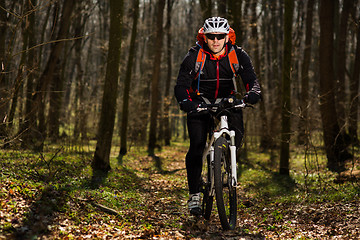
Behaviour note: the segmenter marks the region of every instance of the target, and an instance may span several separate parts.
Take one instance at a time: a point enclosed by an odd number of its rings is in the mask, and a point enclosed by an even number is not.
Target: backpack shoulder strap
[[[235,48],[236,47],[232,46],[228,54],[229,63],[234,75],[233,76],[233,83],[235,92],[237,92],[237,85],[236,78],[237,74],[236,74],[239,70],[240,69],[240,65],[237,57]]]
[[[236,75],[236,71],[237,73],[240,67],[238,59],[236,53],[235,48],[232,46],[228,54],[228,57],[232,71],[233,71],[234,75]]]
[[[206,54],[205,54],[203,49],[201,47],[198,52],[195,65],[195,69],[194,69],[196,73],[195,79],[198,78],[204,66],[206,58]]]
[[[196,61],[195,65],[195,69],[196,75],[194,79],[197,79],[197,95],[200,95],[200,91],[199,93],[200,87],[200,78],[201,72],[204,66],[206,58],[206,55],[203,49],[202,50],[201,46],[198,52]]]

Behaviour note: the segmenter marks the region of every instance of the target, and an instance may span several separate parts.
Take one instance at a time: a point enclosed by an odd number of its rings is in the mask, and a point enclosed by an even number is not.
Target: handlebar
[[[230,110],[234,109],[243,109],[248,107],[253,108],[255,108],[251,105],[246,103],[242,100],[240,102],[233,98],[224,98],[223,100],[218,103],[211,104],[203,103],[199,104],[197,108],[191,112],[189,113],[205,113],[209,112],[216,113],[221,113],[221,112]]]

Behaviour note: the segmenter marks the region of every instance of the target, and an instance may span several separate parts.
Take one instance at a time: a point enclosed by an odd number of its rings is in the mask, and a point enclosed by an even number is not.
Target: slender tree
[[[261,78],[260,73],[261,75],[261,65],[259,42],[259,36],[257,24],[257,15],[256,11],[257,7],[257,0],[252,0],[250,6],[252,14],[251,19],[251,23],[252,47],[254,58],[254,68],[257,75],[258,73],[258,78]],[[259,103],[260,107],[261,115],[263,116],[261,119],[261,125],[262,129],[261,134],[261,148],[265,150],[266,149],[267,149],[271,142],[271,139],[269,133],[267,116],[265,107],[265,103],[262,101]]]
[[[360,72],[360,18],[357,22],[356,28],[357,32],[357,41],[355,57],[354,64],[354,69],[351,77],[350,88],[350,101],[349,128],[349,132],[351,140],[354,145],[359,144],[358,133],[357,135],[358,127],[358,114],[360,89],[359,90]]]
[[[212,8],[213,8],[212,4],[212,0],[200,0],[201,10],[202,17],[204,20],[210,17],[212,17]]]
[[[315,0],[310,0],[307,2],[306,19],[305,42],[305,46],[301,71],[301,88],[300,109],[301,113],[300,114],[301,117],[299,123],[299,127],[298,144],[307,144],[307,136],[309,132],[308,123],[308,118],[309,96],[309,70],[311,59],[311,48],[312,36],[313,18],[314,6]]]
[[[292,56],[291,58],[292,50],[292,23],[294,4],[294,0],[285,0],[284,29],[283,61],[282,80],[282,110],[281,114],[282,118],[281,142],[280,163],[280,174],[289,175],[290,142],[291,128],[291,66]]]
[[[163,118],[164,126],[164,135],[165,145],[168,146],[170,145],[171,136],[170,119],[170,110],[171,100],[170,91],[170,87],[172,80],[172,54],[173,56],[172,49],[172,35],[171,31],[172,21],[171,22],[172,16],[172,9],[174,1],[175,0],[167,0],[167,10],[166,33],[167,39],[166,37],[167,43],[166,41],[167,51],[167,76],[165,85],[164,102],[164,120]]]
[[[25,109],[23,115],[23,121],[20,123],[19,132],[21,134],[29,129],[30,123],[29,118],[32,114],[32,96],[34,92],[34,87],[35,69],[40,67],[36,66],[37,62],[37,58],[35,49],[27,51],[27,71],[25,96],[26,96],[25,105]],[[36,44],[35,31],[35,12],[29,15],[29,25],[27,29],[29,33],[29,43],[28,41],[29,48],[33,48]],[[50,16],[50,11],[51,7],[49,5],[47,14],[45,24]],[[33,5],[34,7],[36,2],[35,0],[31,2],[28,3]],[[44,34],[45,30],[43,30],[42,35],[42,41]],[[45,27],[42,28],[45,29]]]
[[[237,42],[239,42],[241,44],[243,37],[242,38],[243,33],[242,22],[242,10],[241,8],[243,0],[228,0],[229,11],[228,18],[230,22],[230,25],[234,30],[236,34]]]
[[[220,16],[226,18],[227,18],[227,0],[217,0],[218,10],[218,16]]]
[[[6,126],[4,123],[6,119],[7,110],[8,106],[8,99],[6,78],[5,67],[7,63],[5,62],[6,50],[6,33],[8,25],[6,7],[6,1],[4,0],[0,0],[0,6],[2,6],[0,9],[0,139],[6,137]]]
[[[26,55],[27,57],[26,51],[28,47],[29,37],[30,39],[30,33],[29,29],[34,28],[30,24],[34,24],[33,17],[35,15],[35,11],[33,9],[35,5],[30,1],[23,5],[24,11],[24,15],[26,15],[26,19],[28,20],[28,24],[23,24],[22,34],[22,38],[23,42],[22,51],[19,66],[18,65],[17,75],[15,79],[15,83],[12,89],[12,99],[10,108],[9,113],[7,119],[7,131],[9,135],[13,126],[15,113],[17,108],[18,102],[19,92],[21,96],[21,94],[23,87],[24,72],[26,63]]]
[[[262,140],[260,144],[262,149],[267,149],[271,148],[272,150],[279,145],[278,140],[278,136],[280,132],[280,125],[281,121],[279,112],[281,112],[281,104],[280,106],[282,96],[281,81],[282,47],[278,47],[283,45],[283,30],[282,18],[283,20],[282,11],[282,7],[279,7],[281,4],[279,0],[273,0],[270,5],[271,15],[270,25],[271,27],[271,53],[271,66],[272,76],[271,80],[267,80],[269,94],[271,95],[269,102],[273,104],[270,118],[270,130],[269,130],[272,140],[269,145],[269,141],[265,138],[266,142]]]
[[[320,32],[319,55],[320,79],[320,109],[323,128],[323,136],[328,162],[327,167],[332,171],[338,172],[342,170],[344,162],[351,157],[346,148],[343,137],[340,133],[340,128],[337,121],[338,117],[335,105],[335,90],[333,60],[333,52],[328,50],[333,48],[334,41],[333,37],[334,33],[334,4],[332,0],[320,0]]]
[[[163,16],[165,4],[165,0],[158,0],[157,7],[155,37],[155,41],[157,44],[155,51],[155,57],[153,63],[152,77],[151,86],[151,102],[150,127],[148,147],[148,152],[150,156],[154,156],[154,152],[156,144],[157,136],[156,138],[157,126],[157,122],[159,103],[159,84],[160,70],[162,49],[163,35]],[[156,166],[160,168],[161,166],[160,161],[159,163],[157,158]]]
[[[84,27],[88,19],[89,12],[86,11],[86,6],[87,2],[81,1],[77,1],[77,9],[79,14],[76,15],[74,27],[75,29],[75,37],[80,38],[74,43],[75,55],[76,77],[75,99],[74,103],[75,113],[75,117],[74,138],[77,139],[81,134],[81,139],[86,139],[86,131],[87,127],[86,114],[86,108],[87,104],[85,99],[86,97],[86,85],[85,66],[86,62],[84,59],[84,44],[85,40],[84,33],[85,30]]]
[[[97,142],[92,165],[93,170],[106,172],[111,169],[110,162],[110,153],[111,149],[115,118],[116,108],[116,101],[118,93],[119,66],[120,60],[121,39],[122,31],[123,0],[110,0],[110,20],[109,43],[106,72],[102,102],[102,107],[99,126],[98,129]]]
[[[8,19],[6,9],[6,0],[0,0],[0,7],[1,5],[0,12],[0,79],[2,79],[4,72],[5,59],[6,47],[6,35]]]
[[[128,122],[129,104],[129,100],[130,86],[132,75],[133,64],[135,56],[136,44],[137,33],[137,29],[139,14],[139,0],[136,0],[132,3],[134,4],[133,21],[131,36],[129,53],[124,84],[123,102],[122,111],[122,116],[120,133],[121,143],[120,151],[119,156],[120,158],[127,153],[127,136]]]
[[[342,135],[347,138],[346,127],[345,128],[346,118],[346,113],[345,104],[347,103],[346,98],[345,78],[346,66],[346,50],[348,31],[348,20],[350,12],[353,7],[354,0],[343,0],[343,6],[340,18],[340,23],[338,33],[337,41],[338,45],[336,49],[337,49],[337,54],[335,59],[337,68],[337,74],[336,89],[337,89],[335,97],[336,101],[335,101],[338,114],[338,120]]]

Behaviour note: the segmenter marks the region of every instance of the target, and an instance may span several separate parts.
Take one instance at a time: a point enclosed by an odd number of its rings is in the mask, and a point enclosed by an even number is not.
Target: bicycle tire
[[[202,214],[205,219],[208,220],[210,219],[211,214],[213,206],[213,196],[210,196],[211,188],[211,183],[210,185],[211,179],[210,173],[211,175],[210,169],[211,167],[209,157],[208,155],[206,163],[204,165],[205,168],[202,174],[203,175],[202,180],[202,190],[203,194],[202,209]]]
[[[218,212],[221,224],[224,230],[231,230],[235,228],[236,224],[237,213],[237,209],[236,188],[232,187],[231,183],[230,152],[229,144],[224,137],[221,137],[216,140],[215,144],[214,159],[214,176],[215,186],[216,200]]]

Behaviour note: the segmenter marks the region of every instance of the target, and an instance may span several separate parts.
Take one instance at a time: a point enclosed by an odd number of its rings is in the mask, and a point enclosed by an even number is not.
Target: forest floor
[[[165,147],[156,154],[162,162],[162,170],[155,168],[154,159],[146,155],[145,149],[133,147],[120,165],[115,157],[111,161],[112,169],[107,175],[93,176],[90,166],[93,152],[82,149],[65,150],[61,148],[49,149],[43,154],[13,150],[3,150],[0,155],[0,239],[360,239],[360,180],[355,176],[359,171],[360,165],[359,155],[351,164],[351,171],[341,175],[334,174],[323,170],[321,163],[317,163],[313,170],[304,168],[304,164],[293,164],[290,177],[279,176],[269,162],[271,162],[266,154],[248,153],[248,160],[242,163],[238,191],[238,217],[236,230],[223,231],[214,209],[210,221],[190,216],[187,209],[187,186],[184,159],[187,147],[184,143],[174,143],[169,147]]]

